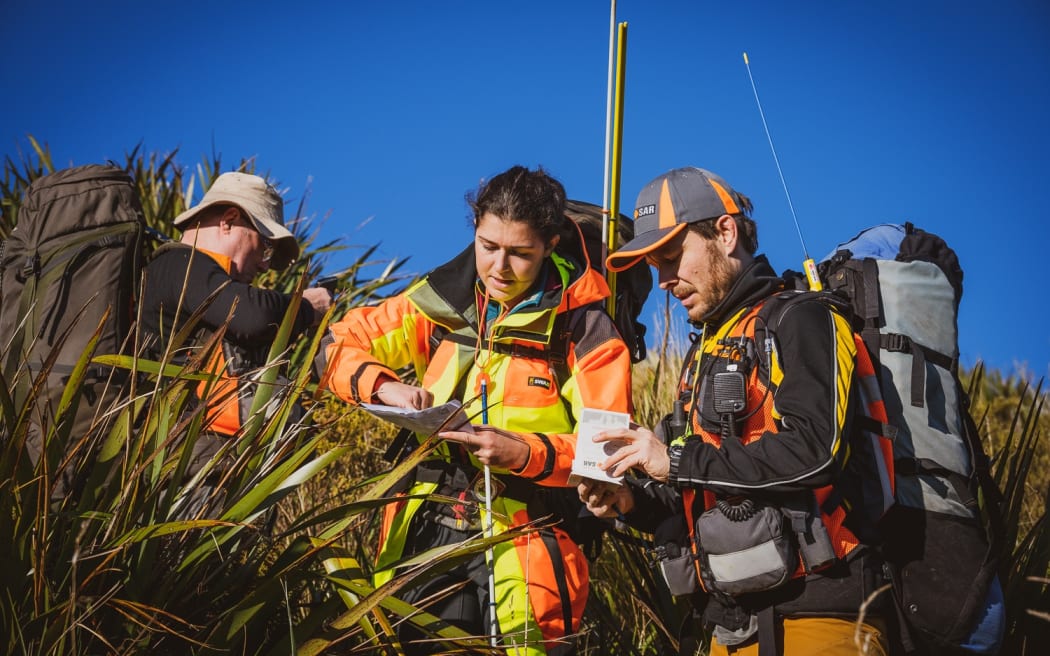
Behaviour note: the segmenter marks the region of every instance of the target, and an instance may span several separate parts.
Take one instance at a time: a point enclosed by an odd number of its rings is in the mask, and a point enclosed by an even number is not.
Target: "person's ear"
[[[544,258],[550,255],[560,241],[561,235],[554,235],[548,243],[545,249],[544,254]]]
[[[221,214],[219,225],[223,232],[229,232],[237,222],[240,216],[240,210],[236,207],[230,206]]]
[[[715,220],[716,239],[721,246],[726,255],[732,253],[736,248],[739,238],[736,220],[731,215],[725,214]]]

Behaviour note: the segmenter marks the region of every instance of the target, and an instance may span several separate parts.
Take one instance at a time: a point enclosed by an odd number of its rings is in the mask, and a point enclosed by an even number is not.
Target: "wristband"
[[[683,445],[675,445],[668,448],[669,464],[668,483],[673,483],[678,480],[678,476],[680,460],[683,449]]]

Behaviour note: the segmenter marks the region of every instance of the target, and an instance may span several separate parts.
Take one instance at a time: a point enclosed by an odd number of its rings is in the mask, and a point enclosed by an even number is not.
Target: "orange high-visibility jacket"
[[[434,394],[435,406],[460,397],[468,416],[479,415],[478,382],[482,367],[488,376],[488,420],[491,425],[523,434],[530,448],[530,458],[519,472],[493,472],[503,479],[514,477],[531,485],[566,486],[574,454],[577,419],[584,407],[630,412],[630,357],[610,318],[595,305],[610,293],[600,273],[553,252],[545,268],[548,282],[538,299],[489,322],[479,340],[477,277],[472,246],[403,293],[375,307],[356,309],[330,328],[335,341],[327,347],[326,385],[348,402],[370,402],[378,382],[397,377],[396,371],[411,364],[422,385]],[[587,563],[576,545],[560,530],[555,543],[532,536],[496,546],[497,614],[505,643],[517,645],[519,654],[545,654],[544,641],[562,638],[578,629],[587,593]],[[423,502],[418,498],[387,506],[377,566],[377,585],[393,576],[392,566],[401,558],[410,521]],[[530,521],[528,499],[513,499],[509,491],[495,499],[496,532]],[[573,326],[563,366],[557,367],[537,352],[565,338],[552,334],[556,325]],[[408,491],[411,495],[432,493],[437,484],[417,481]],[[449,445],[442,444],[434,457],[452,461]],[[581,312],[579,320],[555,321],[558,314]],[[431,342],[436,331],[451,338]],[[509,523],[500,523],[499,516],[512,518]]]

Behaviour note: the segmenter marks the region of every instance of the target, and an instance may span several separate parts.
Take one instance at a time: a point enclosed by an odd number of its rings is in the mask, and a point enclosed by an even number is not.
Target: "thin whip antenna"
[[[815,264],[808,252],[786,182],[771,136],[749,63],[748,55],[744,51],[743,58],[762,123],[788,204],[792,217],[804,254],[803,266],[812,291],[820,291],[822,287],[817,273]]]
[[[613,133],[613,113],[616,31],[616,0],[610,0],[610,23],[608,60],[605,152],[602,201],[602,239],[601,262],[596,269],[604,270],[606,257],[608,256],[609,232],[609,216],[610,180],[611,170],[610,163]]]

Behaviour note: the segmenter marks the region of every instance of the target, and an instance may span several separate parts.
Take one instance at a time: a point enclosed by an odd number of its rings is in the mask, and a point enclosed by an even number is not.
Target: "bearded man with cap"
[[[169,339],[180,331],[190,315],[204,308],[191,342],[197,346],[218,328],[225,326],[222,348],[211,365],[211,371],[221,372],[221,379],[208,390],[207,431],[197,439],[188,475],[198,472],[230,437],[236,436],[252,404],[252,386],[240,383],[239,378],[265,364],[270,347],[292,300],[291,295],[255,287],[251,284],[256,275],[269,269],[284,270],[299,256],[299,244],[283,222],[283,200],[275,188],[256,175],[231,171],[218,177],[199,203],[178,216],[173,223],[183,231],[181,239],[159,247],[144,271],[145,285],[141,302],[141,323],[150,351],[157,356],[163,354]],[[304,289],[293,329],[293,337],[318,324],[331,304],[331,294],[323,288]],[[198,394],[207,388],[202,382]]]
[[[765,257],[757,254],[757,232],[749,200],[714,173],[698,168],[677,168],[656,178],[641,191],[635,209],[636,237],[607,258],[608,267],[617,271],[645,258],[658,272],[659,286],[680,300],[694,329],[694,341],[684,363],[674,409],[654,432],[641,427],[605,432],[595,439],[623,444],[602,466],[616,477],[633,469],[646,475],[621,486],[588,481],[578,486],[581,498],[598,516],[619,517],[665,542],[663,570],[672,590],[706,602],[702,622],[714,634],[710,654],[857,654],[853,627],[860,607],[879,584],[879,562],[845,520],[844,492],[852,474],[843,469],[857,383],[856,347],[849,322],[818,295],[794,291],[794,285],[777,276]],[[869,654],[887,653],[881,622],[870,609],[861,630]]]

